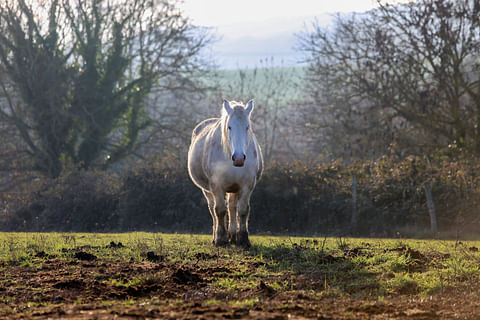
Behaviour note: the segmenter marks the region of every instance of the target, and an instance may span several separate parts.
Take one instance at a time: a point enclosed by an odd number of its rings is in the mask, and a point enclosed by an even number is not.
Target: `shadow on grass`
[[[290,271],[292,278],[292,289],[299,290],[309,290],[322,291],[326,294],[340,295],[344,294],[366,296],[377,296],[383,294],[383,290],[375,274],[365,268],[365,259],[371,254],[359,248],[348,249],[348,248],[334,250],[313,244],[301,244],[284,242],[270,245],[259,244],[253,245],[249,252],[251,255],[263,258],[269,271],[280,272]]]

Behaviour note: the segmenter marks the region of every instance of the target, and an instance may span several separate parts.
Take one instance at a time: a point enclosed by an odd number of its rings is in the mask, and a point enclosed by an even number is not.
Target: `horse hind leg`
[[[228,231],[228,239],[230,243],[235,244],[236,244],[237,240],[237,211],[238,195],[235,193],[229,193],[228,196],[228,216],[229,220]]]

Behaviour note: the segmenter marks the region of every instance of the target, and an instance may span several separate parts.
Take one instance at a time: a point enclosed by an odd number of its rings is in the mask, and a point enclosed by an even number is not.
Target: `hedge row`
[[[303,235],[339,235],[392,236],[400,232],[421,232],[429,229],[430,222],[423,188],[426,183],[431,185],[438,219],[439,231],[476,232],[480,226],[479,215],[480,167],[474,159],[461,158],[454,160],[440,157],[432,161],[426,158],[410,157],[400,160],[384,157],[376,161],[363,162],[347,165],[340,162],[310,164],[299,162],[284,164],[279,163],[268,166],[251,199],[250,231],[254,233],[292,234]],[[131,169],[120,175],[89,171],[72,172],[57,179],[36,179],[20,196],[4,198],[0,224],[3,231],[127,231],[138,230],[172,232],[211,232],[211,218],[205,201],[199,189],[190,181],[185,167],[164,167],[153,162]],[[352,225],[352,180],[354,176],[357,184],[356,223]]]

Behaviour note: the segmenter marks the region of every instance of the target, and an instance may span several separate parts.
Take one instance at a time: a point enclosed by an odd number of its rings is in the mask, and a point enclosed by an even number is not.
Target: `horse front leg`
[[[212,243],[215,243],[215,238],[216,222],[215,205],[215,201],[214,197],[212,193],[204,189],[202,189],[204,195],[207,201],[208,206],[212,219],[212,230],[213,238]]]
[[[238,195],[235,193],[232,193],[228,194],[228,215],[229,219],[228,232],[228,239],[230,243],[235,244],[237,240],[237,211]]]
[[[217,246],[224,246],[228,244],[227,234],[226,229],[226,221],[227,209],[225,201],[225,193],[219,190],[213,191],[215,201],[214,212],[215,214],[214,243]]]
[[[246,188],[240,191],[238,202],[238,210],[237,219],[239,228],[236,239],[236,244],[245,248],[249,248],[250,246],[249,236],[248,229],[248,222],[250,209],[250,205],[249,203],[252,190]]]

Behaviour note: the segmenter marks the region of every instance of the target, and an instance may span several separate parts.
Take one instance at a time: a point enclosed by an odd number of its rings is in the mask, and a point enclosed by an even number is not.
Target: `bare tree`
[[[314,22],[313,31],[306,31],[299,36],[299,49],[305,52],[309,67],[307,74],[308,91],[314,111],[319,112],[311,126],[329,140],[328,146],[344,145],[359,157],[376,155],[394,142],[401,149],[407,149],[411,152],[422,152],[455,143],[461,148],[472,151],[480,151],[479,121],[480,117],[480,70],[478,58],[480,51],[480,6],[477,0],[423,0],[401,5],[390,5],[380,2],[380,8],[360,15],[338,16],[332,30],[322,29]]]
[[[191,138],[192,130],[198,122],[209,116],[218,113],[218,108],[209,113],[206,109],[212,109],[206,95],[214,89],[208,85],[209,73],[202,73],[198,75],[201,79],[189,79],[196,82],[192,85],[186,87],[180,83],[178,89],[165,91],[160,85],[153,88],[151,93],[146,100],[147,111],[152,121],[151,125],[142,134],[139,138],[138,144],[140,147],[135,154],[142,158],[157,157],[168,159],[175,165],[185,165],[188,148]],[[179,81],[171,78],[169,82],[174,82]],[[179,80],[183,83],[183,78]]]
[[[132,153],[140,146],[139,134],[152,124],[152,120],[146,109],[145,101],[155,86],[160,93],[178,89],[177,85],[193,85],[188,79],[202,70],[204,65],[200,53],[209,41],[209,35],[192,26],[176,7],[175,3],[165,0],[121,0],[117,1],[99,0],[54,0],[36,1],[18,0],[2,2],[0,6],[0,66],[8,76],[2,83],[2,90],[5,98],[0,109],[2,121],[14,126],[25,147],[25,153],[32,158],[32,166],[28,169],[35,169],[51,176],[57,176],[67,166],[86,168],[95,167],[106,167]]]

